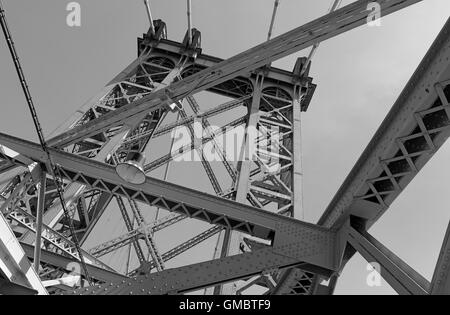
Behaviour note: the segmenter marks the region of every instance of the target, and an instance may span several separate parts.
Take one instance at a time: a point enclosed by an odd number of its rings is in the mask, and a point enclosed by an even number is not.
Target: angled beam
[[[217,177],[214,172],[210,163],[205,157],[202,146],[197,146],[196,150],[201,160],[202,165],[216,194],[219,195],[223,192]],[[191,137],[192,146],[193,145],[195,146],[196,139],[195,141],[196,136],[195,131],[193,125],[189,124],[187,127]],[[184,109],[181,109],[179,112],[181,118],[186,119],[187,115]],[[199,142],[203,143],[203,139],[199,139]],[[203,135],[200,136],[203,137]],[[214,140],[214,138],[211,139]]]
[[[369,227],[375,223],[384,213],[392,203],[440,148],[450,134],[450,109],[448,100],[450,79],[450,19],[449,19],[412,77],[371,141],[327,208],[318,224],[330,227],[340,226],[349,219],[350,214],[367,219]]]
[[[241,117],[229,123],[217,130],[209,137],[204,137],[201,142],[202,143],[192,144],[193,143],[183,146],[183,147],[173,151],[168,154],[149,163],[145,165],[144,169],[146,173],[150,172],[170,162],[176,158],[181,156],[187,152],[198,148],[204,145],[209,142],[213,139],[218,137],[222,135],[230,129],[239,127],[241,125],[245,123],[245,118]]]
[[[432,282],[431,293],[433,295],[450,295],[450,224],[449,224],[442,247],[434,274]]]
[[[134,225],[133,223],[136,218],[135,219],[135,216],[133,221],[131,220],[129,215],[122,197],[118,196],[116,196],[116,200],[123,219],[127,228],[128,232],[132,232],[134,229]],[[131,240],[133,244],[135,251],[140,263],[142,263],[146,260],[141,246],[137,237],[133,237]],[[92,255],[97,257],[99,257],[94,254]]]
[[[180,255],[188,250],[205,241],[215,235],[221,232],[223,228],[219,226],[216,226],[196,236],[181,244],[170,250],[162,255],[162,259],[166,262]],[[149,274],[156,266],[155,260],[145,264],[138,269],[141,274]]]
[[[13,282],[16,284],[30,288],[36,291],[41,295],[47,295],[47,292],[38,275],[32,266],[15,236],[4,216],[0,212],[0,269],[9,281]]]
[[[202,126],[206,133],[206,135],[212,139],[212,143],[224,166],[234,182],[236,179],[236,171],[234,167],[227,159],[227,154],[224,147],[218,144],[217,140],[214,136],[214,131],[212,127],[207,118],[203,118],[202,121]],[[193,96],[189,96],[186,100],[187,100],[190,106],[194,113],[197,117],[201,112],[200,107],[196,100]]]
[[[174,83],[168,88],[153,93],[136,102],[132,103],[81,126],[64,133],[50,140],[49,145],[58,147],[65,143],[72,143],[78,139],[82,139],[91,134],[99,133],[103,130],[119,124],[133,117],[141,115],[181,100],[188,96],[204,90],[236,77],[250,72],[272,62],[304,49],[324,40],[331,38],[367,23],[368,12],[368,4],[374,1],[366,0],[359,0],[341,9],[329,14],[260,45],[178,82]],[[381,9],[380,14],[384,17],[422,0],[378,0]]]
[[[176,214],[172,214],[145,226],[139,227],[139,228],[122,235],[116,238],[99,245],[93,248],[89,251],[92,255],[96,257],[100,257],[110,253],[119,249],[131,243],[137,237],[142,238],[144,234],[153,234],[158,231],[170,226],[187,218],[187,216],[180,215]]]
[[[98,222],[109,204],[113,198],[113,195],[109,193],[105,192],[101,192],[101,193],[92,209],[88,209],[90,220],[89,219],[90,222],[80,241],[80,245],[83,245]]]
[[[302,258],[307,263],[333,270],[337,269],[340,262],[341,247],[338,242],[338,235],[337,231],[330,230],[241,204],[228,200],[152,178],[147,177],[146,182],[141,185],[136,185],[125,182],[117,175],[113,166],[102,163],[57,150],[51,149],[52,158],[60,166],[61,174],[69,180],[80,182],[95,189],[106,191],[165,209],[172,212],[177,212],[201,220],[255,236],[273,241],[273,246],[276,251]],[[45,161],[45,157],[39,145],[0,133],[0,143],[39,162]],[[311,236],[312,244],[308,243],[295,235]]]
[[[25,286],[13,283],[0,278],[0,295],[36,295],[38,292]]]
[[[430,288],[430,283],[423,277],[414,270],[403,261],[390,251],[374,238],[366,232],[362,231],[360,232],[352,227],[349,227],[349,236],[348,240],[351,246],[356,250],[370,263],[378,263],[381,268],[380,272],[383,277],[397,293],[404,295],[428,295]]]
[[[74,271],[70,268],[74,265],[72,264],[77,262],[77,260],[51,252],[46,250],[41,250],[41,262],[55,267],[64,270],[69,273]],[[123,281],[129,278],[117,273],[100,268],[90,264],[87,264],[87,268],[89,275],[93,280],[102,282],[106,282],[110,283]],[[29,259],[33,259],[34,251],[34,246],[24,243],[20,243],[26,255]],[[81,267],[80,272],[82,276],[85,276],[84,272]]]
[[[317,224],[329,227],[336,227],[341,226],[348,220],[350,215],[354,215],[367,219],[367,229],[376,222],[441,147],[450,134],[450,108],[449,104],[450,66],[450,18],[438,36],[394,105],[361,156],[321,217]],[[414,141],[423,143],[418,146]]]
[[[281,255],[277,255],[270,248],[257,251],[233,256],[174,269],[166,270],[165,271],[144,276],[139,276],[123,283],[118,283],[106,284],[69,292],[66,294],[98,295],[96,294],[118,295],[181,294],[241,279],[245,279],[253,276],[263,274],[266,270],[273,269],[275,265],[279,268],[284,268],[295,265],[302,265],[305,269],[308,266],[300,261]],[[328,272],[323,270],[325,274]]]
[[[184,118],[177,121],[160,127],[156,130],[154,134],[154,138],[169,133],[176,128],[185,125],[191,124],[195,122],[195,120],[204,120],[215,116],[223,113],[227,111],[243,105],[246,100],[250,99],[253,95],[247,95],[240,98],[220,105],[212,109],[206,111],[202,113],[195,113],[195,115]],[[134,138],[128,139],[125,141],[134,141]],[[193,99],[191,96],[186,99]]]
[[[69,240],[61,234],[55,231],[46,225],[42,223],[42,238],[49,242],[53,245],[57,247],[62,251],[74,258],[79,260],[78,254],[72,241]],[[36,233],[36,226],[37,228],[36,218],[23,209],[19,207],[15,207],[14,211],[9,214],[9,218],[15,221],[32,233]],[[112,269],[94,257],[87,253],[88,252],[83,251],[83,255],[86,256],[86,261],[89,263],[95,264],[102,267],[106,269],[112,270]],[[0,196],[0,200],[4,197]]]
[[[41,171],[41,178],[39,188],[39,192],[37,206],[36,229],[36,235],[35,248],[34,257],[33,261],[36,272],[39,272],[41,252],[42,236],[42,229],[45,204],[46,179],[46,174]]]

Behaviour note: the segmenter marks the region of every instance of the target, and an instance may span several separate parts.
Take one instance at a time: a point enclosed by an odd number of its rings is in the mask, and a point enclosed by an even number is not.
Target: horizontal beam
[[[338,268],[340,253],[341,249],[337,242],[338,236],[337,232],[314,225],[231,201],[153,178],[147,177],[145,183],[141,185],[136,185],[125,182],[116,173],[114,167],[109,165],[60,151],[52,148],[50,152],[54,163],[59,165],[62,176],[71,181],[76,181],[93,188],[119,195],[173,212],[178,213],[213,224],[218,225],[271,241],[274,248],[277,252],[296,257],[307,263],[333,270]],[[46,157],[40,146],[34,143],[0,133],[0,143],[11,149],[24,155],[38,162],[45,163]]]
[[[333,199],[318,223],[327,227],[336,227],[344,224],[352,214],[368,220],[368,227],[374,224],[433,156],[447,139],[450,134],[450,110],[448,98],[450,94],[450,41],[450,20],[448,20],[443,29],[383,122],[373,138]]]
[[[180,59],[185,50],[185,46],[181,43],[176,42],[168,39],[163,39],[158,42],[157,47],[153,47],[153,53],[159,53],[164,56],[170,55],[175,56],[174,59]],[[291,85],[293,82],[293,73],[289,71],[273,67],[267,68],[267,73],[265,76],[266,80],[277,84],[282,83]],[[202,53],[197,56],[194,62],[194,66],[202,68],[209,68],[215,66],[225,60],[214,56],[207,55]],[[246,80],[247,76],[243,76],[239,79]],[[139,39],[138,42],[142,43],[143,39]]]
[[[314,44],[336,36],[367,23],[369,13],[368,4],[374,2],[369,0],[359,0],[343,8],[302,26],[218,64],[170,85],[169,87],[150,94],[137,101],[122,107],[113,112],[107,114],[84,125],[70,130],[48,141],[50,146],[59,147],[63,144],[86,138],[86,136],[98,133],[106,128],[115,126],[135,117],[144,117],[147,113],[181,100],[188,96],[207,89],[241,75],[249,73],[272,62],[309,47]],[[378,0],[381,9],[380,14],[384,17],[422,0]]]

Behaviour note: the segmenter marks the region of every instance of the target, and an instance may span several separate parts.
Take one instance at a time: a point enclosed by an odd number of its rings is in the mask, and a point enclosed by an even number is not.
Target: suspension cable
[[[154,24],[153,19],[149,2],[149,0],[144,0],[144,2],[150,25],[150,30],[151,34],[155,34]]]
[[[192,41],[192,9],[191,0],[187,0],[187,10],[188,28],[188,45],[190,45]]]
[[[300,75],[302,75],[307,71],[308,67],[317,51],[320,45],[320,42],[314,44],[302,69]],[[334,0],[334,1],[328,12],[329,13],[333,12],[338,9],[342,1],[343,0]]]
[[[274,5],[274,7],[271,21],[269,29],[267,41],[269,41],[271,39],[274,26],[274,24],[276,17],[279,4],[280,0],[275,0]]]
[[[48,170],[54,179],[57,189],[57,193],[63,209],[65,217],[68,222],[71,235],[78,254],[87,281],[92,285],[92,281],[88,273],[88,270],[83,255],[82,251],[76,236],[72,220],[64,199],[64,192],[62,186],[62,178],[58,167],[53,162],[51,155],[44,137],[43,133],[27,83],[22,69],[14,43],[7,23],[6,16],[3,6],[2,1],[0,0],[0,21],[4,35],[14,63],[23,91],[26,99],[41,146],[47,157]]]

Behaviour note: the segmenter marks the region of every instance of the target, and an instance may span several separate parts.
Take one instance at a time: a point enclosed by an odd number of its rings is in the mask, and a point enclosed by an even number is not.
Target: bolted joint
[[[152,28],[150,27],[148,32],[144,35],[144,44],[147,45],[151,46],[155,46],[163,39],[167,39],[167,28],[166,23],[159,19],[160,20],[154,20],[153,23],[154,27]]]
[[[201,46],[201,33],[198,29],[194,28],[191,30],[191,34],[189,34],[189,29],[186,33],[183,42],[183,54],[190,58],[193,58],[194,60],[200,55],[202,51]]]

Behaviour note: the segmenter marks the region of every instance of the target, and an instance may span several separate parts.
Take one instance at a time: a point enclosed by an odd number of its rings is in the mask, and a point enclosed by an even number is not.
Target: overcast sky
[[[444,24],[450,11],[450,0],[427,0],[383,19],[381,27],[362,27],[323,43],[313,62],[311,73],[319,87],[309,109],[303,119],[303,138],[306,220],[316,222],[349,172]],[[136,38],[147,31],[148,23],[142,0],[80,0],[82,11],[82,27],[73,29],[66,25],[66,6],[69,1],[57,0],[3,0],[8,19],[43,127],[48,134],[99,90],[136,57]],[[445,184],[450,178],[450,147],[447,143],[398,199],[387,213],[372,229],[371,233],[430,280],[450,217],[450,201],[449,186]],[[225,59],[265,41],[273,5],[273,0],[193,0],[193,23],[202,33],[203,52]],[[37,140],[4,40],[0,40],[0,92],[2,100],[0,116],[0,131],[28,139]],[[274,35],[280,34],[322,15],[329,9],[331,0],[281,0]],[[366,285],[367,263],[357,255],[345,269],[337,288],[337,294],[374,294],[393,293],[386,283],[374,289]],[[186,9],[184,0],[151,0],[154,17],[162,19],[168,24],[169,39],[181,41],[186,30]],[[275,66],[291,70],[296,60],[303,52],[276,62]],[[185,174],[174,181],[187,183]]]

